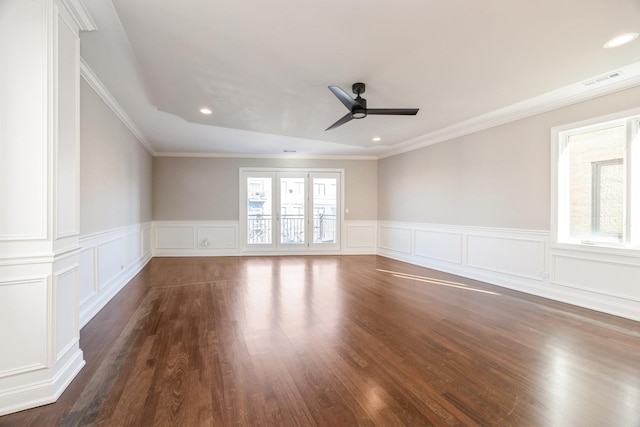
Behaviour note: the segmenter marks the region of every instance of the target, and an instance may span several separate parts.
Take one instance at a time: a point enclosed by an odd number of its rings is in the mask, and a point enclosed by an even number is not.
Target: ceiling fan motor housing
[[[360,119],[366,117],[367,113],[367,103],[366,99],[362,98],[358,95],[355,101],[357,101],[359,105],[354,106],[351,112],[352,112],[352,117],[355,119]]]

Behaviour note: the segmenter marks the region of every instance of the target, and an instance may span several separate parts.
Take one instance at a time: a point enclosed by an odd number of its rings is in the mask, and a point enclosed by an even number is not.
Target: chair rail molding
[[[0,49],[3,53],[4,88],[0,103],[3,119],[2,155],[0,161],[3,178],[0,183],[0,315],[0,333],[3,349],[0,353],[0,415],[54,402],[84,365],[83,354],[79,346],[78,291],[80,277],[79,210],[80,181],[79,107],[80,73],[80,22],[90,25],[86,12],[72,5],[82,5],[76,0],[3,0],[0,18]]]
[[[152,258],[151,247],[151,223],[147,222],[85,235],[80,237],[81,250],[80,254],[79,307],[79,321],[82,329],[120,290],[124,288],[135,275],[139,273]]]
[[[636,285],[640,276],[640,258],[594,252],[585,254],[584,250],[573,250],[551,246],[551,235],[550,231],[478,227],[437,224],[379,221],[378,226],[378,240],[377,253],[383,256],[489,283],[511,289],[635,320],[640,320],[640,288]]]
[[[232,256],[255,255],[328,254],[376,254],[376,245],[377,221],[342,221],[341,244],[341,250],[320,250],[280,252],[246,252],[242,250],[239,222],[235,221],[154,221],[152,227],[152,248],[153,256]]]

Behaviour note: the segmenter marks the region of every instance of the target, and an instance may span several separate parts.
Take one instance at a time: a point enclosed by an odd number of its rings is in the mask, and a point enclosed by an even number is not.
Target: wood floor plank
[[[0,426],[437,426],[640,426],[640,323],[603,314],[376,256],[266,257],[156,258],[81,331],[81,345],[88,363],[57,403],[0,418]]]

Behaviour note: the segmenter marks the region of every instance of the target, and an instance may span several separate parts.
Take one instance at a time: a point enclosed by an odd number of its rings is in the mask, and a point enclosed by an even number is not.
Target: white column
[[[83,16],[78,15],[76,7],[82,5],[76,0],[1,0],[0,5],[0,163],[0,415],[56,401],[85,363],[79,344],[78,302],[79,262],[79,33]]]

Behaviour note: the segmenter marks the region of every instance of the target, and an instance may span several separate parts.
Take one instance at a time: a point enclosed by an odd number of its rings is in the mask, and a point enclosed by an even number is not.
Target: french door
[[[281,170],[276,171],[264,170],[249,170],[241,169],[241,215],[243,246],[244,250],[258,250],[282,252],[318,250],[338,250],[340,246],[339,234],[340,226],[341,172],[325,171]]]

